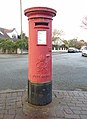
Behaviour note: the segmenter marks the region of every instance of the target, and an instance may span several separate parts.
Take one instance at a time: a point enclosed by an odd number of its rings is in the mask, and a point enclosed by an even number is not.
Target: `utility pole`
[[[21,30],[21,42],[23,38],[22,27],[22,0],[20,0],[20,22],[21,28],[20,26]],[[23,54],[23,45],[21,49],[21,54]]]
[[[21,31],[21,41],[22,39],[22,0],[20,0],[20,19]]]

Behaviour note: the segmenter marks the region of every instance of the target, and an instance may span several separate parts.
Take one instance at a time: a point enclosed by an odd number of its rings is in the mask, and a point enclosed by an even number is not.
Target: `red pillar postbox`
[[[24,11],[25,16],[27,16],[29,21],[29,38],[28,42],[29,46],[28,52],[29,51],[28,58],[29,62],[28,63],[28,102],[32,104],[39,105],[44,105],[50,103],[52,100],[52,16],[53,18],[56,14],[56,10],[52,9],[53,8],[43,7],[31,7],[33,8],[29,8]]]

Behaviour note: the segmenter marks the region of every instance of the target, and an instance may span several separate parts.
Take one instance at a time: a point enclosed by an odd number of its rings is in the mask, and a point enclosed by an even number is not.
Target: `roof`
[[[12,31],[15,31],[15,28],[11,29],[1,28],[0,26],[0,38],[6,38],[15,39],[11,37],[7,34],[14,32]]]

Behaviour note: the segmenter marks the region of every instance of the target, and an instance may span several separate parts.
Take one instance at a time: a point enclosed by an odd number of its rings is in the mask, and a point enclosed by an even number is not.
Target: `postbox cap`
[[[40,17],[47,18],[51,18],[52,20],[52,17],[56,16],[57,11],[51,8],[45,7],[30,7],[32,8],[25,9],[24,12],[25,16],[27,16],[29,18],[34,18],[39,17],[42,18]]]

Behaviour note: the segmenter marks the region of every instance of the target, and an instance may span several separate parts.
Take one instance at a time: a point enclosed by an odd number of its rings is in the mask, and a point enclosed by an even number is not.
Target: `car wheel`
[[[84,56],[83,53],[82,56]]]

